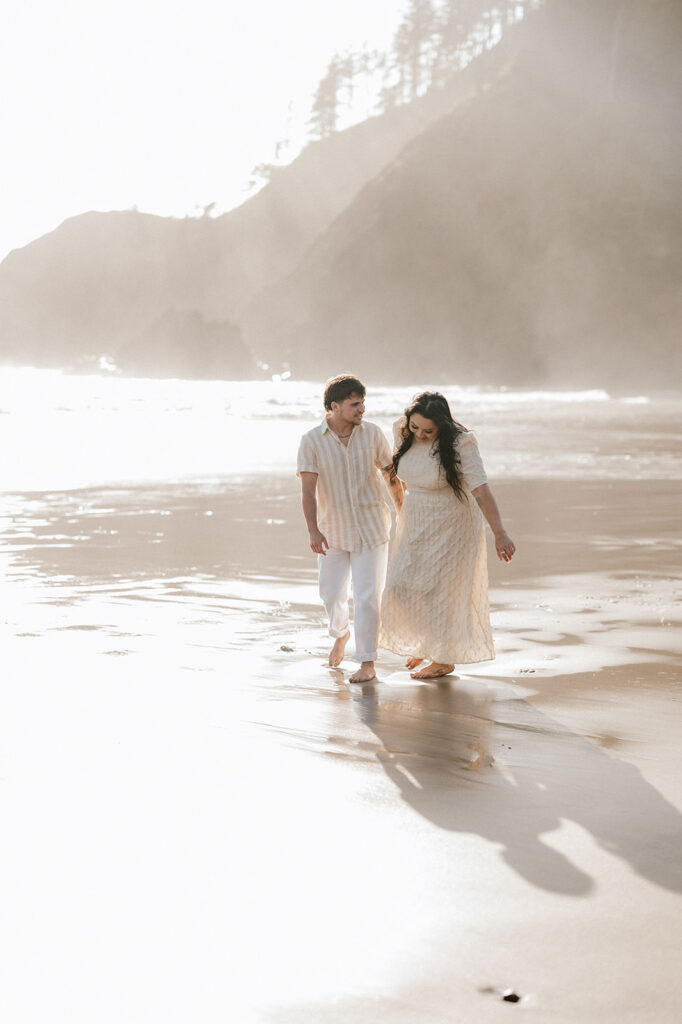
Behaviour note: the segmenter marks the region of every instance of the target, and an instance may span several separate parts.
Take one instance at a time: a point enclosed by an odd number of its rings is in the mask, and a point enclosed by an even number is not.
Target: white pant
[[[349,629],[349,582],[352,577],[354,612],[355,657],[360,662],[376,660],[381,598],[385,584],[388,550],[388,542],[372,549],[357,552],[329,549],[325,555],[318,555],[319,579],[319,591],[329,619],[329,633],[334,639],[343,636]]]

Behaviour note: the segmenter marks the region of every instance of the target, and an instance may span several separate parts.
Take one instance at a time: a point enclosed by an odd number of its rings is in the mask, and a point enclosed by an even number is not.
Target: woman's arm
[[[510,561],[516,549],[514,543],[504,529],[498,507],[490,486],[486,483],[475,488],[471,492],[475,498],[494,535],[497,554],[500,559],[506,562]]]

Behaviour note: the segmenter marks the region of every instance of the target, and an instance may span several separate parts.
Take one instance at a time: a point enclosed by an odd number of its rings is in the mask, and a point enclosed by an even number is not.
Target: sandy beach
[[[544,1022],[671,1022],[677,1019],[676,972],[682,929],[682,803],[678,749],[682,714],[680,676],[679,484],[673,482],[500,481],[494,488],[520,552],[510,566],[490,560],[491,603],[498,658],[437,683],[415,683],[392,654],[381,659],[376,683],[350,686],[351,660],[339,671],[325,667],[327,643],[293,477],[200,485],[174,484],[2,496],[2,629],[4,657],[2,731],[3,1019],[9,1022],[293,1022],[498,1022],[520,1015]]]
[[[506,4],[432,0],[266,4],[51,3],[12,4],[2,24],[0,310],[0,1024],[682,1024],[682,245],[682,0],[517,0]],[[334,668],[316,558],[328,540],[322,584],[340,655],[346,631],[345,578],[355,577],[361,626]],[[484,545],[495,656],[432,679],[411,679],[407,653],[441,663],[491,655]],[[376,623],[388,526],[381,488],[392,519],[384,623]],[[374,629],[403,656],[375,647]]]

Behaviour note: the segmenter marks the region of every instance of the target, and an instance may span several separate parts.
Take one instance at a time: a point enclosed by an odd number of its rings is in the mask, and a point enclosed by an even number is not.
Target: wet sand
[[[339,672],[324,666],[328,646],[294,480],[243,479],[232,484],[122,488],[2,496],[0,618],[3,646],[0,792],[4,825],[1,1012],[9,1022],[287,1022],[498,1022],[520,1014],[542,1022],[666,1022],[678,1019],[677,968],[682,928],[682,791],[679,761],[682,633],[678,483],[502,482],[494,489],[519,552],[511,566],[490,561],[491,601],[498,658],[439,682],[414,683],[392,654],[381,658],[376,684],[348,685],[352,660]],[[501,999],[508,988],[522,996],[516,1006]]]

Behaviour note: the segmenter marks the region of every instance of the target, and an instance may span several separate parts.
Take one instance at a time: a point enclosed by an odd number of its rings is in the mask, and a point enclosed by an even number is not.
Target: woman
[[[446,398],[437,392],[425,392],[416,396],[403,418],[394,425],[395,450],[390,471],[400,479],[406,494],[390,556],[381,614],[380,646],[408,657],[406,665],[415,679],[436,678],[452,672],[456,663],[472,663],[494,658],[488,606],[486,545],[483,520],[484,515],[494,535],[498,558],[509,563],[516,548],[504,529],[496,503],[488,484],[474,435],[453,420]],[[427,658],[430,663],[417,670]]]

